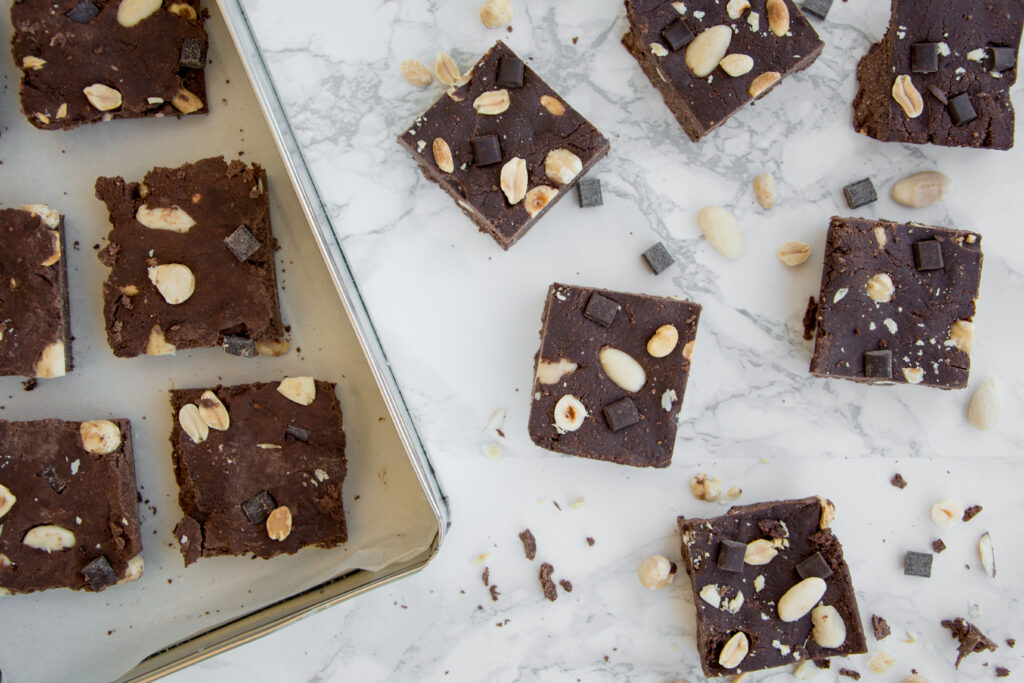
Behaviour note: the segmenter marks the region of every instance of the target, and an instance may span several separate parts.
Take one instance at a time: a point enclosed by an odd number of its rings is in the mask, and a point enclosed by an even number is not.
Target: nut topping
[[[736,20],[740,18],[745,10],[750,9],[750,4],[749,0],[729,0],[726,6],[727,13],[730,19]]]
[[[739,666],[748,653],[749,647],[749,641],[746,635],[742,632],[738,632],[727,640],[719,655],[718,664],[724,668],[733,669]]]
[[[473,105],[478,114],[485,115],[498,115],[507,111],[511,103],[509,93],[507,89],[499,89],[485,92],[478,96],[474,101]]]
[[[586,408],[578,398],[570,394],[566,394],[561,397],[556,404],[554,410],[554,425],[559,433],[575,431],[581,427],[588,414]]]
[[[44,349],[34,368],[34,373],[36,378],[52,378],[61,377],[66,374],[66,360],[64,343],[60,340],[47,345]]]
[[[965,353],[970,354],[973,348],[975,327],[972,321],[958,320],[951,325],[950,338],[944,344],[954,346]]]
[[[510,205],[514,205],[522,201],[526,195],[528,180],[527,164],[523,158],[515,157],[503,165],[500,175],[500,185]]]
[[[563,358],[556,361],[539,360],[536,373],[537,380],[542,384],[549,385],[557,384],[565,376],[570,375],[578,369],[578,364]]]
[[[901,370],[905,380],[910,384],[920,384],[924,378],[924,372],[923,368],[917,367],[906,367]]]
[[[978,552],[982,567],[986,574],[991,578],[996,578],[996,570],[993,545],[990,533],[986,531],[979,540],[978,547]]]
[[[40,266],[48,267],[54,265],[60,261],[61,255],[61,250],[60,233],[55,230],[50,230],[51,240],[53,246],[53,250],[51,255],[41,262]]]
[[[132,582],[140,579],[144,570],[144,560],[141,555],[137,555],[128,560],[127,567],[124,575],[121,580],[123,582]]]
[[[184,88],[180,88],[171,99],[171,104],[183,114],[190,114],[203,108],[203,102],[197,95]]]
[[[918,118],[923,112],[924,103],[922,97],[914,85],[909,75],[898,75],[895,80],[892,89],[892,94],[893,98],[902,108],[909,118]]]
[[[699,227],[712,246],[727,258],[736,259],[742,255],[743,237],[738,223],[731,213],[721,207],[711,206],[699,210],[697,218]]]
[[[83,89],[83,92],[90,103],[95,108],[100,111],[110,111],[119,108],[122,104],[122,96],[119,91],[104,84],[96,83]]]
[[[600,364],[607,377],[615,384],[624,390],[631,392],[637,392],[642,389],[647,379],[644,369],[632,356],[620,350],[610,347],[602,347],[598,355]]]
[[[281,541],[285,540],[289,535],[292,529],[292,515],[290,509],[286,506],[280,506],[271,511],[266,521],[266,527],[268,535],[272,540]]]
[[[454,170],[454,160],[449,146],[443,138],[438,137],[433,140],[432,149],[434,160],[440,170],[446,173],[452,173]]]
[[[162,4],[162,0],[122,0],[118,8],[117,15],[117,22],[122,26],[128,28],[135,26],[143,20],[159,10]]]
[[[583,163],[577,155],[566,149],[556,149],[548,153],[545,159],[545,174],[552,180],[561,185],[565,185],[569,183],[582,171]]]
[[[905,206],[913,208],[923,208],[934,204],[941,200],[946,194],[952,190],[952,180],[943,173],[935,171],[914,174],[899,181],[892,187],[891,196],[893,200]]]
[[[565,107],[563,103],[555,97],[546,94],[541,96],[540,103],[548,112],[555,116],[561,116],[565,114]]]
[[[151,329],[144,351],[145,355],[159,356],[164,355],[174,355],[176,348],[174,345],[167,342],[161,327],[155,324]]]
[[[845,624],[839,612],[832,605],[819,605],[811,611],[812,631],[814,641],[820,647],[832,649],[841,647],[845,641],[847,633]]]
[[[784,0],[767,0],[766,9],[769,27],[777,37],[782,37],[789,31],[790,25],[790,16],[788,8]]]
[[[658,57],[665,57],[669,55],[668,51],[661,43],[655,42],[650,43],[650,47],[652,54]]]
[[[524,206],[528,214],[533,217],[540,213],[554,197],[559,191],[547,185],[541,185],[531,189],[526,193]]]
[[[970,402],[967,413],[968,420],[972,425],[981,430],[989,430],[996,426],[1000,419],[1003,407],[1003,399],[995,379],[989,379],[976,390]]]
[[[186,301],[194,294],[196,281],[191,269],[182,264],[165,264],[148,267],[148,275],[150,280],[168,304],[177,305]]]
[[[725,25],[717,25],[704,30],[693,39],[686,48],[685,59],[686,64],[697,76],[702,78],[710,75],[726,55],[733,33],[732,29]]]
[[[964,511],[961,505],[954,500],[948,498],[940,501],[932,506],[930,515],[933,521],[942,528],[947,530],[952,528],[955,524],[961,520]]]
[[[719,478],[710,476],[704,473],[699,473],[690,479],[689,486],[692,494],[696,499],[708,502],[712,502],[718,499],[721,494],[721,482]]]
[[[0,519],[2,519],[13,507],[17,499],[9,489],[0,483]]]
[[[196,444],[204,442],[209,437],[209,425],[205,422],[200,413],[198,406],[192,403],[187,403],[179,411],[178,416],[178,420],[181,427],[191,439]]]
[[[809,577],[792,586],[778,601],[778,614],[780,619],[785,622],[794,622],[807,615],[820,600],[826,591],[827,585],[825,581],[818,577]]]
[[[433,77],[425,65],[419,61],[414,59],[406,59],[401,63],[400,67],[402,74],[409,83],[416,87],[423,88],[428,86],[433,81]]]
[[[778,550],[772,542],[766,539],[758,539],[748,543],[744,557],[744,563],[754,566],[761,566],[769,563],[778,555]]]
[[[198,16],[194,8],[186,2],[174,2],[168,7],[168,11],[183,17],[189,20],[196,20]]]
[[[43,525],[29,529],[21,541],[27,546],[50,553],[54,551],[61,551],[75,546],[76,542],[75,535],[67,529],[54,525]]]
[[[152,229],[168,230],[181,233],[188,232],[196,223],[189,214],[177,206],[150,209],[147,205],[143,203],[136,212],[136,220],[145,227]]]
[[[454,61],[449,55],[443,52],[439,52],[436,59],[434,68],[437,78],[446,85],[451,86],[457,86],[462,78],[461,73]]]
[[[794,267],[807,261],[811,254],[811,248],[808,244],[798,241],[790,241],[785,243],[778,249],[777,254],[779,260],[787,266]]]
[[[117,424],[108,420],[99,420],[95,421],[85,421],[80,424],[80,434],[83,448],[89,453],[96,455],[107,455],[117,450],[122,445],[122,436],[121,431]]]
[[[774,71],[770,71],[758,75],[751,83],[748,89],[748,94],[754,98],[758,97],[781,79],[781,73]]]
[[[22,64],[23,69],[41,70],[46,63],[46,61],[36,56],[28,55],[23,57]]]
[[[771,209],[775,204],[777,200],[777,188],[775,179],[771,173],[767,172],[760,174],[753,179],[753,187],[755,196],[760,205],[765,209]]]
[[[747,74],[753,69],[754,63],[753,58],[748,55],[735,53],[724,56],[719,64],[724,71],[730,76],[737,77]]]
[[[286,377],[278,386],[277,391],[290,400],[300,405],[307,406],[314,402],[316,395],[316,387],[314,379],[308,376],[301,376],[297,377]]]
[[[58,211],[45,204],[24,204],[19,207],[21,210],[26,211],[40,218],[43,223],[51,228],[58,228],[60,224],[60,215]]]
[[[510,0],[488,0],[481,9],[479,14],[481,22],[488,28],[500,28],[509,25],[513,19],[514,11],[514,7]]]
[[[283,355],[289,351],[290,347],[290,342],[285,339],[272,339],[274,340],[256,341],[255,346],[258,354],[275,357]]]
[[[198,413],[205,424],[211,428],[220,431],[224,431],[228,429],[230,425],[230,418],[226,408],[214,392],[210,390],[206,390],[201,395],[198,405]]]
[[[822,529],[828,528],[834,520],[836,515],[836,507],[832,501],[819,496],[818,498],[820,503],[821,509],[819,520],[819,527]]]
[[[637,572],[640,583],[649,590],[656,590],[664,588],[671,584],[676,574],[676,566],[662,555],[653,555],[644,559],[639,566]]]
[[[895,289],[893,281],[890,275],[886,273],[879,273],[874,275],[867,281],[866,290],[867,296],[877,303],[887,303],[892,300]]]
[[[682,355],[685,359],[690,360],[692,356],[695,345],[695,341],[691,340],[685,344],[682,351]]]
[[[679,335],[677,328],[673,325],[667,324],[659,327],[647,343],[647,350],[650,355],[656,358],[662,358],[667,356],[674,350],[678,343]]]

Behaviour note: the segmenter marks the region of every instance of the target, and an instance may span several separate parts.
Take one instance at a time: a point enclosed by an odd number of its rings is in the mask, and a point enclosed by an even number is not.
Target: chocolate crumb
[[[949,630],[952,637],[960,642],[956,664],[957,669],[963,658],[972,653],[987,651],[994,651],[999,647],[989,639],[976,627],[958,616],[955,620],[942,620],[941,625]]]
[[[773,539],[782,539],[787,537],[788,533],[781,523],[777,520],[766,519],[758,521],[758,527],[761,532]]]
[[[489,589],[492,601],[497,602],[500,594],[496,585],[489,585]]]
[[[813,660],[816,667],[819,669],[825,670],[830,669],[831,665],[831,661],[828,659],[817,659]]]
[[[559,583],[565,591],[571,593],[573,589],[573,585],[570,581],[566,579],[561,579]]]
[[[838,674],[842,676],[848,677],[854,680],[860,680],[861,674],[854,670],[844,668],[839,668]]]
[[[891,634],[891,629],[887,622],[883,617],[876,615],[872,615],[871,620],[875,639],[879,641],[883,640]]]
[[[803,339],[810,341],[814,338],[818,308],[818,304],[813,296],[810,295],[803,320]]]
[[[539,573],[539,579],[545,598],[553,602],[557,599],[557,586],[551,578],[553,571],[553,566],[546,562],[541,565]]]
[[[489,575],[489,567],[485,567],[482,574],[482,580],[485,586],[485,587],[490,586]]]
[[[1005,667],[1000,666],[995,668],[995,676],[998,678],[1003,678],[1007,677],[1012,673],[1009,669]]]
[[[906,481],[900,473],[896,473],[892,478],[890,483],[893,486],[900,489],[904,489],[907,485]]]
[[[936,539],[931,544],[933,551],[937,554],[943,552],[947,547],[942,539]]]
[[[587,544],[592,547],[595,543],[596,542],[594,538],[592,537],[587,537],[586,540]]]
[[[519,537],[523,544],[526,558],[531,561],[535,559],[536,555],[536,550],[537,548],[535,539],[532,533],[528,528],[519,534]]]
[[[22,381],[23,390],[27,392],[33,391],[37,387],[38,383],[36,378],[31,378],[23,382]]]
[[[1015,638],[1007,638],[1006,640],[1006,644],[1011,648],[1015,648],[1016,641]]]
[[[968,522],[972,519],[983,510],[982,506],[978,505],[972,505],[965,509],[962,519],[963,522]]]

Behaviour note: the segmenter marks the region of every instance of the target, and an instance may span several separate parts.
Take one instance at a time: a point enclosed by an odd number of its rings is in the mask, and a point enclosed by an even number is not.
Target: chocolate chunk
[[[206,59],[207,41],[197,38],[185,38],[182,43],[179,58],[179,67],[186,69],[200,69],[204,68]]]
[[[610,327],[621,307],[618,303],[598,293],[594,293],[590,298],[586,308],[583,313],[585,317],[605,327]]]
[[[635,404],[629,396],[603,407],[603,413],[605,418],[612,431],[617,432],[625,428],[638,423],[641,420]]]
[[[256,525],[265,523],[268,516],[277,506],[273,496],[267,491],[262,491],[244,502],[242,506],[244,512],[251,524]]]
[[[906,481],[900,473],[896,473],[892,478],[890,483],[893,486],[900,489],[904,489],[907,485]]]
[[[526,558],[531,561],[535,559],[536,555],[536,550],[537,548],[535,538],[530,530],[526,529],[518,535],[523,544]]]
[[[977,118],[977,114],[968,93],[962,93],[949,100],[948,109],[951,119],[955,125],[963,125],[969,123]]]
[[[947,547],[942,539],[937,539],[932,542],[931,546],[933,549],[934,553],[938,554],[944,551]]]
[[[570,581],[566,579],[561,579],[559,583],[565,591],[571,593],[573,590],[573,586]]]
[[[100,556],[85,565],[80,571],[93,591],[101,591],[110,586],[118,583],[118,577],[105,556]]]
[[[937,100],[944,106],[949,104],[948,98],[945,93],[934,85],[928,85],[928,90],[932,95]]]
[[[881,641],[891,634],[891,629],[888,623],[883,617],[876,615],[872,615],[871,620],[874,636],[877,641]]]
[[[222,346],[225,352],[231,355],[248,358],[252,358],[256,355],[255,342],[247,337],[236,335],[225,335],[222,342]]]
[[[306,443],[308,443],[312,433],[310,429],[303,428],[293,424],[288,424],[285,431],[286,442],[289,439]]]
[[[995,676],[998,678],[1004,678],[1010,676],[1011,672],[1008,668],[1001,666],[997,666],[995,669]]]
[[[989,56],[991,63],[990,71],[1001,72],[1014,68],[1016,60],[1016,52],[1013,48],[1002,46],[988,47]]]
[[[557,586],[551,578],[553,572],[553,566],[548,563],[543,563],[540,568],[539,573],[539,579],[545,598],[553,602],[557,599]]]
[[[978,505],[972,505],[965,509],[962,518],[962,522],[968,522],[972,519],[983,510],[982,506]]]
[[[864,353],[864,376],[869,378],[888,379],[892,379],[892,354],[890,350],[883,349],[879,350],[868,351]]]
[[[746,550],[746,544],[728,539],[724,539],[720,542],[717,560],[717,566],[724,571],[733,572],[742,572],[744,565],[744,561]]]
[[[577,189],[579,204],[580,208],[590,208],[603,205],[603,199],[600,180],[596,178],[585,177],[577,183]]]
[[[944,268],[941,244],[938,240],[922,240],[913,244],[913,251],[916,268],[921,271],[936,270]]]
[[[832,5],[832,0],[805,0],[801,6],[802,12],[811,14],[823,20],[826,19]]]
[[[524,74],[525,70],[523,62],[516,55],[504,55],[499,62],[496,81],[497,85],[507,88],[521,88],[524,84]]]
[[[83,0],[65,13],[66,17],[74,22],[84,24],[88,23],[97,16],[100,10],[97,6],[88,0]]]
[[[641,255],[654,274],[659,274],[675,263],[674,259],[662,242],[658,242],[647,250]]]
[[[261,244],[244,225],[240,225],[228,237],[224,239],[224,243],[235,256],[239,262],[244,262],[259,250]]]
[[[60,478],[55,469],[52,463],[44,467],[37,475],[45,480],[56,493],[60,494],[66,487],[67,483]]]
[[[912,71],[916,73],[934,73],[938,71],[939,46],[937,43],[916,43],[911,45],[911,61]]]
[[[838,671],[839,675],[843,676],[848,677],[854,680],[860,680],[861,674],[857,671],[845,668],[840,668]]]
[[[479,137],[472,138],[471,142],[474,158],[474,162],[476,166],[485,166],[495,164],[501,162],[502,158],[502,154],[499,141],[497,135],[487,135]]]
[[[804,579],[814,577],[826,579],[834,573],[820,552],[816,552],[796,566],[796,570],[800,577]]]
[[[941,625],[949,630],[953,638],[959,640],[958,655],[955,665],[957,669],[963,658],[973,653],[979,653],[985,651],[996,651],[999,647],[981,632],[978,628],[961,618],[953,620],[942,620]]]
[[[822,658],[813,660],[814,665],[821,670],[826,670],[830,669],[831,665],[831,661],[826,658]]]
[[[870,178],[864,178],[864,179],[848,185],[843,188],[843,193],[846,201],[850,209],[856,209],[860,207],[877,201],[877,192]]]
[[[661,31],[661,35],[669,47],[673,52],[677,52],[691,42],[695,36],[681,19],[671,23]]]
[[[818,304],[814,297],[810,295],[802,322],[803,328],[803,338],[809,341],[815,338],[814,337],[817,322]]]
[[[933,556],[932,554],[912,551],[907,551],[904,561],[904,574],[910,576],[916,576],[930,579]]]

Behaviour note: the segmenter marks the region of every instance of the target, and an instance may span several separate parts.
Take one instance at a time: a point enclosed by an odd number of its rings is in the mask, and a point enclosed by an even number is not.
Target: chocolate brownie
[[[295,376],[278,382],[200,389],[171,390],[171,404],[175,424],[171,437],[173,460],[183,517],[174,530],[187,566],[201,557],[251,554],[263,558],[294,553],[305,546],[334,547],[348,539],[341,489],[346,475],[345,442],[342,414],[333,383]]]
[[[964,658],[973,653],[979,653],[987,651],[995,652],[999,646],[982,633],[977,627],[958,616],[955,620],[943,620],[940,625],[949,630],[951,637],[959,641],[958,654],[955,665],[957,669]]]
[[[72,357],[63,217],[45,204],[23,205],[20,209],[0,209],[0,375],[19,375],[29,377],[50,378],[63,376],[73,368]]]
[[[688,301],[557,284],[550,287],[545,305],[540,349],[536,356],[529,434],[536,445],[556,452],[641,467],[667,467],[671,461],[677,429],[677,422],[686,387],[701,307]]]
[[[198,0],[19,0],[11,5],[11,16],[15,31],[11,46],[15,63],[22,69],[21,108],[31,124],[43,129],[66,129],[110,119],[154,117],[207,112],[205,70],[207,38],[203,25],[205,15]]]
[[[24,593],[62,587],[77,590],[100,591],[118,582],[138,580],[143,571],[141,534],[138,515],[130,423],[125,419],[73,422],[51,419],[25,422],[0,421],[0,567],[0,594]]]
[[[692,584],[697,612],[697,642],[704,674],[710,677],[754,671],[806,661],[865,653],[867,648],[854,590],[840,543],[829,527],[836,511],[831,502],[817,496],[803,499],[731,507],[724,516],[708,519],[677,519],[682,539],[682,557]]]
[[[824,46],[814,29],[795,4],[789,0],[736,0],[724,1],[692,0],[673,2],[669,0],[625,0],[626,13],[631,28],[621,40],[691,139],[697,141],[719,126],[748,103],[760,97],[790,74],[805,69],[817,59]]]
[[[821,377],[838,377],[868,383],[907,383],[951,389],[967,387],[974,334],[973,320],[982,267],[981,237],[977,233],[913,224],[833,217],[828,231],[817,317],[817,332],[810,372]]]
[[[180,349],[221,346],[229,353],[248,357],[285,336],[279,307],[274,260],[275,242],[271,230],[265,172],[261,167],[217,156],[174,168],[157,168],[147,173],[143,183],[100,177],[96,182],[96,196],[105,202],[113,225],[108,246],[99,253],[100,261],[112,268],[103,288],[107,341],[116,356],[165,355]]]
[[[933,2],[929,0],[892,0],[891,19],[884,38],[872,46],[857,68],[860,90],[854,102],[854,127],[858,132],[883,141],[927,143],[949,146],[1007,149],[1013,146],[1014,114],[1009,92],[1017,77],[1016,57],[1024,23],[1024,3],[1020,0],[992,0],[985,2]]]
[[[504,43],[499,40],[466,75],[468,82],[454,86],[397,139],[418,162],[424,175],[445,190],[482,232],[489,233],[504,250],[512,246],[609,151],[609,141],[579,113],[570,106]]]

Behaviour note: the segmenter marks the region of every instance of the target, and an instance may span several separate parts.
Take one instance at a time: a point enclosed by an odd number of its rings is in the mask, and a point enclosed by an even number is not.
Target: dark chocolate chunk
[[[881,641],[891,634],[891,628],[885,619],[878,615],[872,615],[871,620],[874,636],[877,641]]]
[[[539,573],[539,579],[545,598],[554,602],[557,598],[557,586],[551,578],[553,571],[553,566],[548,563],[543,563],[540,568]]]
[[[271,512],[277,507],[276,502],[271,494],[267,491],[262,491],[243,503],[242,506],[244,512],[251,524],[256,525],[263,524]]]
[[[911,59],[912,71],[916,73],[934,73],[938,71],[939,46],[937,43],[915,43],[911,45]]]
[[[929,92],[944,106],[949,104],[948,98],[945,93],[934,85],[929,84],[928,87]]]
[[[962,93],[950,99],[947,107],[952,120],[955,125],[963,125],[975,120],[977,118],[977,114],[970,97],[969,93]]]
[[[916,268],[921,271],[944,269],[944,266],[941,243],[937,240],[931,240],[922,240],[913,244],[913,251]]]
[[[806,13],[809,13],[823,20],[826,19],[832,5],[832,0],[805,0],[800,8]]]
[[[904,561],[904,574],[910,576],[914,576],[930,578],[933,556],[932,554],[912,551],[907,551]]]
[[[288,424],[286,428],[286,440],[290,438],[297,441],[308,443],[310,436],[311,438],[312,431],[293,424]]]
[[[892,354],[890,350],[883,349],[879,350],[868,351],[864,353],[864,376],[869,378],[892,379]]]
[[[88,23],[97,16],[100,10],[97,6],[88,0],[83,0],[65,13],[65,16],[72,21],[83,24]]]
[[[974,518],[978,514],[983,510],[982,506],[978,505],[972,505],[965,509],[962,518],[962,522],[968,522]]]
[[[941,625],[949,630],[953,638],[959,640],[958,655],[955,665],[957,669],[962,660],[970,654],[997,650],[998,646],[981,632],[978,628],[961,618],[953,620],[942,620]]]
[[[200,69],[204,68],[206,59],[207,41],[197,38],[185,38],[182,43],[179,59],[179,67],[186,69]]]
[[[603,414],[608,424],[612,431],[617,432],[625,428],[638,423],[641,420],[635,404],[630,397],[626,397],[603,408]]]
[[[833,574],[832,570],[820,552],[816,552],[796,566],[796,570],[800,577],[804,579],[814,577],[825,579]]]
[[[596,178],[583,177],[577,184],[577,188],[579,204],[580,208],[590,208],[603,205],[603,199],[600,180]]]
[[[657,275],[669,268],[675,261],[667,249],[662,242],[658,242],[647,250],[642,254],[643,258],[652,271]]]
[[[37,475],[45,480],[56,493],[60,494],[66,487],[67,483],[60,478],[57,474],[52,463],[44,467]]]
[[[729,539],[724,539],[720,542],[717,560],[718,567],[724,571],[733,572],[742,572],[744,565],[744,561],[746,550],[746,544]]]
[[[671,23],[660,32],[671,51],[676,52],[689,44],[695,37],[683,21],[680,19]]]
[[[875,187],[869,177],[848,185],[843,188],[843,193],[846,201],[850,209],[856,209],[860,207],[877,201],[877,195]]]
[[[225,335],[222,342],[222,346],[227,354],[247,358],[251,358],[256,355],[255,342],[247,337],[236,335]]]
[[[101,591],[110,586],[115,585],[118,581],[118,577],[105,556],[100,556],[85,565],[80,571],[93,591]]]
[[[471,142],[473,153],[475,166],[485,166],[495,164],[501,162],[502,158],[502,154],[499,141],[497,135],[488,135],[479,137],[472,138]]]
[[[946,549],[946,545],[942,539],[937,539],[932,542],[931,546],[935,554],[938,554],[942,552]]]
[[[529,528],[519,534],[519,537],[523,544],[526,558],[531,561],[535,559],[536,555],[536,550],[537,548],[535,538]]]
[[[906,481],[900,473],[896,473],[892,478],[890,483],[893,486],[900,489],[904,489],[907,485]]]
[[[988,47],[989,56],[991,62],[990,71],[1001,72],[1014,68],[1016,60],[1016,52],[1013,48],[1001,46]]]
[[[500,58],[496,81],[497,85],[507,88],[521,88],[524,84],[524,76],[525,70],[523,62],[516,55],[507,55]]]
[[[583,314],[585,317],[606,327],[610,327],[621,307],[618,303],[598,293],[594,293],[590,298]]]
[[[261,244],[244,225],[240,225],[226,238],[224,239],[224,243],[235,256],[239,262],[244,262],[252,256],[260,248]]]

